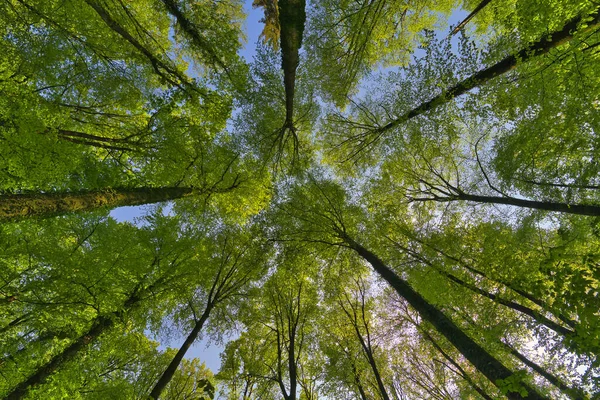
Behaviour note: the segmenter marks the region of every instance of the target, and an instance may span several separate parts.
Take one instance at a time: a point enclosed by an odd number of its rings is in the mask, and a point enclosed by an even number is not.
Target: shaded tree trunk
[[[302,40],[306,16],[305,8],[306,4],[306,0],[278,0],[279,12],[280,36],[282,59],[282,68],[284,72],[284,81],[286,104],[286,120],[285,125],[293,126],[294,95],[295,91],[296,71],[299,64],[299,50],[302,44]]]
[[[157,400],[165,388],[172,379],[183,358],[191,346],[198,337],[205,323],[206,322],[213,307],[213,304],[209,303],[201,316],[172,360],[155,385],[148,398]]]
[[[93,210],[103,208],[113,208],[121,206],[131,206],[155,203],[181,198],[201,193],[201,191],[193,188],[171,187],[147,188],[123,188],[103,189],[91,191],[34,193],[5,195],[0,196],[0,222],[14,221],[29,217],[50,217],[73,212]]]
[[[388,267],[373,253],[363,247],[343,233],[343,238],[349,247],[356,251],[362,258],[369,262],[375,271],[403,298],[416,310],[423,319],[431,324],[451,343],[485,376],[495,385],[500,388],[502,387],[501,381],[511,377],[514,373],[469,337],[443,313],[425,299],[408,284]],[[528,392],[526,398],[530,400],[545,399],[525,382],[521,381],[520,385]],[[519,393],[510,391],[507,395],[509,399],[525,399]]]

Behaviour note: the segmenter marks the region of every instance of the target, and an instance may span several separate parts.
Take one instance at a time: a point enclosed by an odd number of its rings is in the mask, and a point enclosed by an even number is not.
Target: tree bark
[[[181,198],[202,193],[197,189],[182,187],[168,187],[146,188],[125,188],[103,189],[91,191],[67,192],[56,192],[6,195],[0,196],[0,222],[14,221],[29,217],[50,217],[78,211],[88,211],[103,208],[113,208],[121,206],[131,206],[155,203]]]
[[[375,271],[402,297],[416,310],[423,319],[431,324],[451,343],[485,376],[497,387],[502,388],[501,380],[505,380],[513,376],[512,372],[499,361],[469,337],[444,314],[425,299],[408,284],[388,267],[373,253],[366,249],[346,235],[342,235],[347,245],[358,253],[364,259],[369,262]],[[526,397],[529,400],[546,399],[522,380],[520,384],[528,393]],[[507,395],[509,399],[525,399],[519,393],[510,391]]]
[[[172,360],[167,368],[163,373],[149,395],[150,400],[151,399],[157,400],[165,388],[172,379],[177,369],[186,353],[197,338],[210,314],[213,304],[209,303],[206,307],[203,313]]]

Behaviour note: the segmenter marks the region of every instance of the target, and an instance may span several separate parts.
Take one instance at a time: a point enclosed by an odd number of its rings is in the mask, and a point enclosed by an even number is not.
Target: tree
[[[149,395],[153,399],[158,399],[175,374],[186,353],[199,336],[212,313],[218,307],[222,307],[228,303],[235,303],[234,299],[242,295],[252,281],[260,276],[264,270],[263,263],[264,247],[254,241],[244,232],[237,232],[234,228],[214,238],[217,244],[211,252],[219,254],[208,260],[201,260],[207,264],[200,267],[198,272],[201,278],[200,285],[195,291],[189,304],[193,317],[193,327],[188,335],[168,366],[157,381]],[[200,315],[196,314],[197,302],[204,303],[201,307],[204,309]]]

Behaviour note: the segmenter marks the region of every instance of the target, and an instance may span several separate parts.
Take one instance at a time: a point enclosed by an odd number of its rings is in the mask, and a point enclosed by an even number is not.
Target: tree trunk
[[[542,376],[570,398],[574,400],[586,400],[590,398],[578,389],[574,389],[570,387],[557,377],[544,369],[536,363],[530,360],[525,356],[515,349],[510,346],[506,345],[509,349],[510,353],[512,354],[524,364]]]
[[[14,221],[29,217],[49,217],[79,211],[88,211],[103,208],[113,208],[121,206],[133,206],[166,201],[185,197],[200,193],[200,191],[192,188],[170,187],[146,188],[125,188],[103,189],[91,191],[67,192],[56,192],[6,195],[0,196],[0,222]]]
[[[198,50],[205,54],[212,64],[221,68],[228,74],[229,74],[227,67],[219,58],[211,44],[202,36],[199,30],[195,27],[193,23],[184,13],[175,0],[162,0],[162,2],[165,6],[170,14],[174,17],[181,30],[192,40]]]
[[[409,120],[453,99],[466,93],[472,89],[482,84],[515,68],[519,62],[525,62],[539,55],[547,53],[552,49],[572,39],[578,24],[585,18],[591,17],[591,21],[586,21],[587,25],[585,32],[596,28],[600,23],[600,14],[598,10],[590,15],[577,16],[566,23],[561,30],[544,35],[536,42],[514,54],[503,59],[490,67],[486,68],[467,78],[428,101],[421,104],[398,118],[393,120],[381,128],[377,129],[377,134],[381,135],[386,132]]]
[[[416,310],[423,319],[431,324],[451,343],[485,376],[497,387],[502,388],[501,380],[505,380],[513,376],[512,372],[499,361],[469,337],[445,315],[438,309],[427,301],[406,282],[385,265],[376,255],[363,247],[348,236],[343,235],[344,241],[364,259],[369,262],[375,271],[402,297]],[[546,399],[522,380],[520,384],[528,393],[526,397],[529,400]],[[507,395],[509,399],[525,399],[519,393],[510,391]]]
[[[600,206],[594,205],[572,204],[529,200],[510,197],[475,195],[464,193],[460,193],[456,197],[448,198],[451,200],[459,200],[470,201],[479,203],[494,204],[510,205],[527,208],[566,213],[590,216],[600,216]]]
[[[371,350],[370,348],[366,353],[368,360],[376,379],[377,385],[379,389],[380,394],[383,400],[390,400],[390,398],[383,382],[379,371]],[[362,342],[362,337],[361,340]]]
[[[295,328],[291,333],[290,337],[290,341],[288,353],[288,365],[289,371],[290,385],[289,400],[296,400],[297,382],[297,369],[295,355]]]
[[[488,4],[492,1],[490,0],[482,0],[476,7],[463,21],[459,23],[455,29],[451,32],[451,36],[456,34],[465,27],[468,22],[479,12]]]
[[[98,0],[84,0],[98,15],[109,28],[128,42],[137,50],[147,58],[156,73],[172,85],[180,87],[184,85],[191,87],[202,95],[206,96],[206,92],[196,87],[186,75],[170,64],[169,60],[166,62],[161,59],[139,41],[130,33],[116,20],[109,13]]]
[[[162,392],[173,377],[178,367],[186,353],[197,338],[210,314],[213,304],[209,303],[199,320],[196,323],[194,327],[174,357],[167,368],[161,376],[148,397],[155,400],[159,399]]]
[[[355,332],[367,359],[375,377],[379,391],[383,400],[391,400],[384,385],[379,371],[375,360],[373,356],[372,350],[371,346],[366,343],[361,334],[355,320],[351,320],[354,326]],[[347,314],[349,317],[351,315]]]
[[[305,8],[306,4],[306,0],[278,0],[279,12],[280,36],[282,59],[282,68],[284,72],[284,81],[286,104],[286,120],[285,125],[293,126],[293,121],[294,97],[295,91],[296,71],[299,64],[299,50],[301,46],[306,16]]]
[[[86,348],[89,344],[114,325],[114,321],[140,302],[141,298],[139,290],[134,290],[133,294],[125,301],[122,309],[111,313],[107,315],[97,317],[87,331],[76,339],[59,353],[54,356],[46,363],[38,367],[36,371],[25,380],[13,388],[11,392],[6,395],[5,400],[16,400],[24,398],[32,387],[43,384],[58,369],[65,363],[72,360],[78,353]]]
[[[453,282],[473,292],[489,299],[497,303],[529,316],[538,322],[544,325],[550,329],[564,336],[574,334],[574,331],[564,327],[551,320],[542,314],[528,307],[515,302],[498,297],[498,296],[465,281],[448,272],[437,266],[416,252],[409,249],[396,243],[397,247],[414,257],[417,260],[429,266],[442,275],[446,277]]]

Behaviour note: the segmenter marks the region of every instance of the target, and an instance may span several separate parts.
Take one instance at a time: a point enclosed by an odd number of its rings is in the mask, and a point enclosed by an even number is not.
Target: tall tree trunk
[[[354,326],[355,332],[358,339],[375,377],[379,391],[383,400],[390,400],[390,398],[385,387],[375,360],[373,354],[370,344],[365,343],[365,341],[361,334],[356,321],[351,319],[351,321]],[[350,319],[352,317],[346,312],[346,313]]]
[[[586,400],[590,398],[583,392],[579,389],[575,389],[570,387],[560,379],[554,375],[544,369],[536,363],[530,360],[524,355],[515,349],[510,346],[506,345],[511,353],[524,364],[542,376],[556,387],[563,393],[573,400]]]
[[[203,313],[172,360],[155,385],[148,398],[158,400],[162,392],[173,377],[177,369],[186,353],[197,338],[210,314],[213,307],[213,303],[208,303]]]
[[[286,104],[286,120],[285,125],[293,126],[293,117],[296,71],[299,64],[299,50],[302,44],[302,40],[306,15],[305,7],[306,5],[306,0],[278,0],[279,12],[280,36],[282,59],[282,68],[284,72],[284,81]]]
[[[138,40],[129,32],[116,20],[112,17],[109,11],[97,0],[84,0],[98,15],[110,29],[132,45],[133,47],[147,58],[156,73],[172,85],[180,87],[183,85],[190,87],[200,94],[206,96],[205,90],[201,90],[192,83],[189,77],[180,71],[168,61],[164,61]]]
[[[290,340],[288,352],[288,365],[289,371],[290,385],[289,400],[296,400],[297,384],[297,368],[295,354],[295,329],[291,331]]]
[[[185,14],[181,7],[178,4],[176,0],[161,0],[169,12],[174,18],[181,29],[192,41],[197,49],[204,53],[213,65],[221,68],[229,75],[227,67],[220,59],[216,53],[212,45],[203,37],[201,33],[190,19]]]
[[[121,206],[131,206],[155,203],[181,198],[202,193],[197,189],[182,187],[168,187],[146,188],[123,188],[103,189],[90,191],[68,192],[56,192],[6,195],[0,196],[0,222],[13,221],[29,217],[49,217],[79,211],[86,211],[104,208],[113,208]]]
[[[596,205],[574,204],[552,202],[528,200],[511,197],[490,196],[480,195],[474,195],[465,193],[461,193],[453,197],[447,198],[451,201],[458,200],[470,201],[480,203],[509,205],[540,210],[544,210],[558,212],[581,215],[592,216],[600,216],[600,206]]]
[[[544,35],[537,41],[516,53],[507,57],[493,65],[480,71],[458,83],[430,100],[419,105],[398,118],[391,121],[382,127],[377,129],[375,133],[379,136],[407,121],[453,99],[466,93],[472,89],[481,85],[496,77],[501,75],[515,68],[519,62],[525,62],[535,57],[546,53],[560,45],[572,39],[578,25],[584,18],[591,18],[591,20],[586,22],[587,26],[584,31],[588,31],[597,28],[600,23],[600,12],[597,10],[590,15],[580,15],[567,22],[560,31],[557,31]]]
[[[482,0],[476,7],[464,20],[460,22],[457,26],[451,33],[451,35],[455,35],[456,34],[465,27],[470,20],[478,13],[488,4],[492,1],[490,0]]]
[[[366,349],[363,343],[363,348],[364,348],[370,365],[375,377],[380,394],[383,400],[391,400],[388,394],[382,379],[371,349]],[[364,341],[360,338],[362,343]]]
[[[141,295],[140,291],[136,289],[125,302],[122,309],[109,314],[97,317],[87,331],[76,339],[59,353],[54,356],[47,362],[39,366],[36,371],[29,376],[26,380],[20,383],[9,392],[4,400],[16,400],[24,398],[32,387],[42,384],[65,363],[72,360],[79,352],[83,350],[93,341],[106,331],[113,327],[115,320],[121,317],[125,312],[129,311],[141,301]]]
[[[512,372],[499,361],[469,337],[444,314],[425,299],[408,284],[388,267],[373,253],[366,249],[345,234],[343,238],[349,247],[356,251],[362,258],[369,262],[375,271],[402,297],[416,310],[423,319],[431,324],[451,343],[485,376],[495,385],[500,388],[502,387],[500,380],[505,380],[513,376]],[[546,399],[522,380],[520,384],[527,392],[527,399],[531,400]],[[525,399],[518,392],[510,392],[506,395],[511,399]]]

